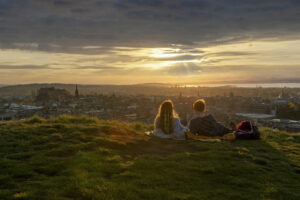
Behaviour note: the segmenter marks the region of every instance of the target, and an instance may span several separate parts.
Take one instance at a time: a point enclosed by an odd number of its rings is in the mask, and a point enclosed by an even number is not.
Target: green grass
[[[300,199],[300,134],[292,134],[284,132],[275,132],[269,129],[262,130],[262,139],[255,141],[213,142],[203,142],[190,140],[182,141],[162,139],[146,136],[142,133],[152,128],[139,123],[127,124],[115,121],[103,121],[95,118],[62,116],[55,119],[45,120],[35,116],[27,121],[0,123],[0,199],[24,199],[37,200],[48,199],[63,200],[80,199],[84,200],[95,199],[152,199],[286,199]]]

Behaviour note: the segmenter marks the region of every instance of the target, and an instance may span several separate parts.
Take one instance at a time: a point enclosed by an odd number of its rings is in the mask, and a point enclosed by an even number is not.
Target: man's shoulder
[[[210,114],[203,116],[199,116],[195,117],[190,120],[190,124],[199,123],[206,123],[215,121],[214,117]]]
[[[203,119],[203,117],[199,116],[195,116],[197,117],[193,117],[190,121],[198,121]]]
[[[202,121],[202,117],[198,116],[193,118],[192,118],[189,123],[191,124],[200,123],[198,122]]]

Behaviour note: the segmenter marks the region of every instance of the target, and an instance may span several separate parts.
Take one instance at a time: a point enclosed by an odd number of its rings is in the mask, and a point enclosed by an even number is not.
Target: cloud
[[[145,77],[178,77],[187,80],[197,77],[225,80],[236,77],[246,80],[279,80],[296,80],[300,73],[295,66],[290,66],[299,63],[299,55],[300,27],[300,4],[298,0],[274,0],[270,1],[252,0],[228,0],[224,1],[216,0],[68,0],[0,0],[0,48],[1,54],[0,70],[12,71],[16,74],[27,70],[28,74],[37,70],[47,76],[47,70],[54,75],[62,73],[77,73],[78,77],[91,76],[95,81],[99,77],[134,76],[141,81]],[[266,41],[272,41],[267,43],[268,47],[262,48],[262,44],[250,48],[247,43],[262,43]],[[288,40],[294,41],[287,44],[282,43]],[[223,44],[233,44],[230,47]]]
[[[55,0],[54,3],[55,6],[67,6],[72,4],[71,1],[61,0]]]
[[[162,70],[165,71],[170,75],[181,76],[191,76],[199,75],[199,73],[201,73],[202,68],[197,65],[193,63],[181,63],[170,67],[168,67],[165,69]]]
[[[182,7],[185,8],[200,8],[202,9],[208,7],[210,4],[208,0],[185,0],[187,1],[182,1],[180,4],[181,9]]]
[[[105,70],[122,70],[123,68],[118,67],[102,66],[77,66],[73,68],[76,69],[90,69]]]
[[[156,7],[161,6],[164,2],[164,0],[123,0],[125,1],[121,1],[123,2],[130,5],[146,6],[151,6]],[[121,2],[120,0],[119,2]]]
[[[172,14],[160,13],[156,11],[148,10],[135,10],[133,11],[129,11],[127,15],[129,16],[127,17],[138,19],[152,19],[163,20],[172,18]]]
[[[268,1],[246,0],[242,1],[230,0],[225,1],[213,0],[174,0],[170,1],[164,0],[91,0],[87,1],[69,0],[51,0],[41,2],[37,0],[0,0],[0,45],[6,48],[16,48],[13,43],[37,43],[44,46],[52,44],[65,44],[61,47],[49,50],[59,52],[63,51],[68,52],[79,51],[78,47],[94,45],[107,46],[105,47],[126,46],[137,47],[141,46],[154,47],[169,46],[173,44],[209,46],[214,45],[259,39],[266,39],[283,40],[300,38],[299,32],[300,28],[300,16],[299,12],[300,4],[293,0],[278,0]]]
[[[203,57],[198,55],[197,56],[191,55],[179,55],[177,56],[171,57],[155,58],[149,59],[148,57],[148,60],[163,61],[191,61],[196,59],[200,59]]]
[[[204,55],[207,56],[218,56],[222,57],[226,56],[224,57],[231,56],[229,57],[234,56],[232,57],[239,56],[246,56],[257,55],[260,53],[256,52],[252,52],[238,51],[223,51],[225,52],[212,53],[208,53]]]
[[[75,8],[70,11],[74,12],[72,13],[83,14],[87,13],[91,10],[87,8]]]
[[[0,70],[4,69],[13,70],[26,70],[41,69],[56,69],[56,70],[60,68],[56,68],[49,66],[51,65],[0,65]]]

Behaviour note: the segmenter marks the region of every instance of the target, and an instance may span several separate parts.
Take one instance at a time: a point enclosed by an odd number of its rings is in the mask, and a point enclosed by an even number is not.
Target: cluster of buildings
[[[8,121],[13,120],[26,119],[32,117],[34,114],[40,110],[44,109],[43,108],[42,106],[21,105],[19,105],[14,103],[8,104],[10,103],[5,103],[0,109],[0,121]]]
[[[207,105],[207,111],[213,114],[217,120],[227,126],[231,121],[237,123],[243,120],[250,119],[256,122],[258,125],[296,132],[300,132],[300,122],[296,120],[277,119],[276,114],[278,107],[288,105],[292,102],[294,106],[300,104],[300,97],[290,97],[282,95],[277,98],[270,99],[266,99],[259,97],[250,97],[234,96],[233,92],[228,95],[208,97],[194,96],[184,96],[180,94],[176,96],[168,96],[122,95],[122,96],[114,94],[108,95],[89,95],[81,96],[78,88],[76,85],[74,95],[65,90],[52,87],[48,88],[41,88],[33,98],[25,104],[23,99],[4,99],[0,97],[0,121],[18,120],[27,119],[34,115],[38,115],[44,118],[53,118],[63,114],[74,115],[84,115],[93,116],[98,118],[107,120],[138,121],[145,123],[153,123],[161,102],[166,99],[172,99],[175,105],[176,110],[181,118],[191,119],[193,115],[192,103],[199,98],[205,98]]]

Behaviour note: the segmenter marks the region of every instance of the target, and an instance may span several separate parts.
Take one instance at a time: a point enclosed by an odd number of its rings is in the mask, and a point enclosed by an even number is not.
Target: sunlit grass
[[[45,120],[36,116],[27,121],[0,123],[0,199],[84,199],[227,199],[299,199],[300,173],[300,135],[283,132],[275,132],[269,129],[262,130],[262,139],[255,141],[242,141],[211,143],[189,140],[185,141],[167,140],[146,136],[142,133],[154,128],[140,123],[127,124],[116,121],[105,121],[84,116],[80,117],[62,116],[55,119]]]

